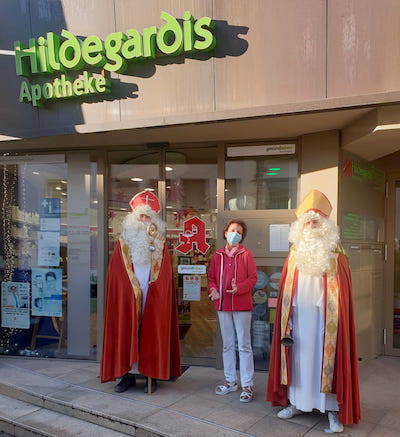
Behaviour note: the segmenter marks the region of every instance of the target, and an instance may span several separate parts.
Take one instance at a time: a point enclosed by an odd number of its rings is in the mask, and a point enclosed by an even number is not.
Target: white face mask
[[[230,245],[234,245],[240,242],[242,238],[241,234],[240,234],[237,232],[228,232],[226,236],[227,241]]]

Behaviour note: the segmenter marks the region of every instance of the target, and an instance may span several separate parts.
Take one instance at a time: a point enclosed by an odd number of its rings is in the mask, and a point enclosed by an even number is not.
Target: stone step
[[[14,426],[18,429],[30,429],[30,425],[34,428],[33,435],[54,435],[59,436],[80,435],[75,430],[72,434],[63,434],[51,433],[52,427],[48,428],[46,424],[60,423],[61,429],[71,419],[72,424],[76,420],[77,427],[86,423],[88,427],[93,426],[92,434],[83,433],[81,435],[106,436],[130,435],[135,436],[142,435],[148,437],[166,436],[165,434],[139,425],[133,420],[103,411],[101,407],[97,409],[92,405],[100,405],[117,407],[118,402],[113,395],[70,385],[54,387],[49,394],[43,393],[54,381],[48,380],[46,385],[41,386],[42,394],[39,390],[30,390],[11,383],[0,382],[0,412],[8,411],[1,406],[13,405],[16,401],[21,407],[21,411],[27,411],[27,420],[18,413],[16,407],[10,410],[10,416],[0,413],[0,420],[3,424],[0,429],[8,432]],[[35,421],[37,417],[39,427],[35,428]],[[71,401],[64,401],[63,396]],[[97,433],[96,428],[97,426],[101,433]],[[46,416],[55,415],[51,419]],[[11,434],[15,435],[27,435],[25,434]],[[128,406],[133,409],[132,405]]]
[[[43,408],[37,406],[30,403],[18,400],[4,395],[0,395],[0,429],[3,433],[0,435],[23,436],[68,437],[82,436],[117,437],[126,436],[126,434],[106,428],[102,426]]]

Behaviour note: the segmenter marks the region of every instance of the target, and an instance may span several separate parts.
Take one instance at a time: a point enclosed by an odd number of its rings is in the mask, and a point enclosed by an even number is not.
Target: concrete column
[[[331,203],[333,208],[330,218],[336,222],[338,217],[339,165],[340,154],[339,131],[335,130],[304,135],[301,138],[300,179],[300,191],[299,202],[314,188],[322,192],[327,196]]]

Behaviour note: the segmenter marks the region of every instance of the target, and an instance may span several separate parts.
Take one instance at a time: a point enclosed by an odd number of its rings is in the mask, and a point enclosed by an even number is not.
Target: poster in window
[[[54,269],[32,268],[32,316],[45,316],[62,317],[62,269]]]
[[[49,231],[60,232],[61,203],[59,198],[43,198],[40,203],[39,213],[40,217],[40,231]]]
[[[59,266],[60,262],[60,232],[39,232],[38,249],[38,264],[42,266]]]
[[[2,327],[10,328],[29,329],[30,324],[29,305],[29,292],[30,290],[29,283],[23,282],[1,282],[1,295],[2,309],[1,313],[2,319]]]
[[[183,300],[198,301],[200,301],[201,281],[201,277],[198,275],[184,275],[183,280]]]

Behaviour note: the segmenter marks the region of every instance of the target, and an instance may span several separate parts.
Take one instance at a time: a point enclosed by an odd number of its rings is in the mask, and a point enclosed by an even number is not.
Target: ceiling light
[[[167,172],[171,171],[174,169],[172,167],[166,166],[165,169]]]
[[[373,132],[388,130],[393,130],[400,129],[400,123],[396,123],[392,124],[378,125],[373,129]]]
[[[142,178],[138,177],[132,177],[130,180],[134,182],[142,182],[143,180]]]
[[[59,191],[63,190],[62,189],[60,186],[56,186],[55,189]]]

